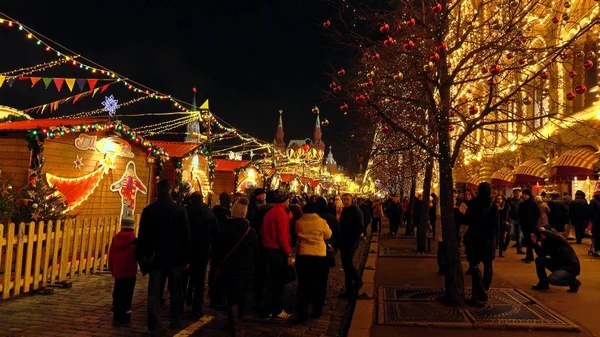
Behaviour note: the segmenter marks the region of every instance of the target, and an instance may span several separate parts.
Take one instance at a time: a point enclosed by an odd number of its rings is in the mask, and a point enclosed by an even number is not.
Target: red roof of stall
[[[45,128],[63,126],[70,126],[87,124],[98,123],[104,123],[109,120],[105,118],[84,118],[76,119],[62,118],[57,119],[39,119],[16,121],[0,123],[0,131],[20,131],[33,130],[39,128]]]
[[[191,143],[168,141],[152,140],[152,143],[156,146],[164,149],[168,153],[170,158],[180,158],[185,156],[198,148],[202,144],[196,143]]]
[[[229,171],[233,172],[238,168],[246,166],[250,161],[248,160],[243,160],[239,161],[224,159],[215,159],[216,165],[216,171]]]

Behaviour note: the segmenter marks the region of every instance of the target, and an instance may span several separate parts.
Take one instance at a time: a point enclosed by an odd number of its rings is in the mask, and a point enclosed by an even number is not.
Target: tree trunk
[[[431,188],[431,183],[433,172],[433,158],[430,157],[427,161],[425,173],[424,177],[423,190],[423,197],[420,218],[419,224],[417,232],[417,252],[425,252],[427,249],[427,235],[429,227],[429,203]]]

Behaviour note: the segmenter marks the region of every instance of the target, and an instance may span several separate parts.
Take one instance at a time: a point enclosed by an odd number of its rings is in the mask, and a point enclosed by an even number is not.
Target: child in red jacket
[[[136,237],[134,231],[135,227],[135,223],[133,219],[125,216],[121,221],[121,230],[113,239],[109,254],[109,267],[115,280],[113,295],[113,317],[115,321],[125,324],[129,322],[131,317],[131,306],[136,280],[137,269],[136,250]]]

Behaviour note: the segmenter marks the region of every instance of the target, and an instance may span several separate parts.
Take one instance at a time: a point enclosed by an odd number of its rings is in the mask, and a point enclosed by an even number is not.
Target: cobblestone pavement
[[[113,280],[109,273],[99,273],[73,282],[73,288],[55,288],[55,293],[50,295],[30,294],[0,302],[0,336],[18,337],[23,336],[66,336],[147,336],[146,319],[146,303],[147,277],[138,276],[132,308],[132,323],[128,326],[113,326],[111,309]],[[354,304],[347,300],[341,300],[337,298],[344,283],[344,277],[338,253],[338,263],[330,272],[327,301],[323,316],[317,320],[309,320],[307,325],[291,325],[287,322],[268,321],[259,319],[254,311],[249,312],[245,320],[245,336],[277,337],[298,336],[345,336],[349,327]],[[215,318],[192,333],[193,336],[228,336],[226,312],[207,309],[204,314]],[[288,285],[285,295],[285,309],[289,312],[294,312],[296,283]],[[370,239],[362,242],[355,256],[355,264],[362,269],[365,262]],[[191,327],[186,331],[182,332],[171,330],[167,332],[166,336],[189,335],[197,323],[191,320],[183,320],[183,327]],[[168,325],[168,303],[162,310],[164,327]],[[189,307],[184,315],[188,315]]]

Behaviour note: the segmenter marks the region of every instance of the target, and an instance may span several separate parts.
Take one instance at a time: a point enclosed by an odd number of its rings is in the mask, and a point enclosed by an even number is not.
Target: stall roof
[[[246,166],[250,161],[248,160],[242,160],[240,161],[224,159],[215,159],[216,167],[216,171],[228,171],[233,172],[238,168]]]
[[[192,143],[180,142],[168,141],[152,140],[152,143],[156,146],[164,149],[168,153],[171,158],[181,158],[187,155],[202,145],[203,144],[197,143]]]
[[[45,128],[63,126],[67,126],[80,125],[94,123],[103,123],[109,120],[105,118],[84,118],[76,119],[62,118],[57,119],[37,119],[17,121],[0,123],[0,131],[22,131],[33,130],[39,128]]]

